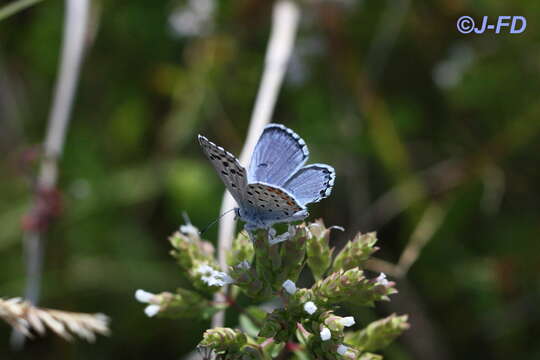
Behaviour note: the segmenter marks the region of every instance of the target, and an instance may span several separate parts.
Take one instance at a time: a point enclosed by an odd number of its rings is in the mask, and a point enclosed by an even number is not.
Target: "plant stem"
[[[257,141],[265,126],[270,122],[278,95],[292,51],[299,21],[299,8],[295,1],[280,0],[274,6],[271,32],[266,54],[263,74],[251,118],[247,137],[239,159],[241,164],[246,166]],[[218,257],[221,268],[226,271],[226,251],[230,248],[234,234],[235,222],[233,214],[227,214],[220,221],[218,240]],[[220,214],[235,207],[235,201],[229,193],[224,193]],[[212,318],[212,327],[223,326],[224,322],[224,312],[219,312]]]
[[[72,106],[84,51],[88,26],[89,10],[89,0],[66,0],[66,7],[61,58],[52,107],[49,116],[46,136],[40,170],[37,180],[33,206],[36,207],[42,193],[55,190],[58,176],[58,162],[62,155],[67,128],[69,123]],[[46,230],[46,226],[41,228],[35,227],[28,228],[23,235],[23,242],[26,260],[27,272],[27,281],[25,293],[25,298],[35,305],[39,300],[43,265],[44,241],[43,236]],[[24,338],[21,333],[14,332],[12,338],[12,346],[19,349],[24,343]]]

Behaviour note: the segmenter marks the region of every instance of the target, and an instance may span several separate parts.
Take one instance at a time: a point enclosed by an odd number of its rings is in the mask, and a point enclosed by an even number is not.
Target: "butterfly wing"
[[[241,216],[248,223],[263,226],[268,226],[274,223],[299,220],[305,218],[308,214],[304,206],[300,205],[293,195],[284,189],[260,182],[248,184],[246,191],[245,198],[246,203]]]
[[[309,153],[306,144],[295,132],[280,124],[269,124],[265,128],[254,150],[248,172],[248,179],[249,183],[260,182],[277,186],[281,186],[304,164],[308,157]]]
[[[199,135],[198,139],[203,151],[212,164],[228,190],[239,205],[244,204],[244,195],[247,184],[246,170],[242,167],[235,156],[221,147],[213,143],[203,136]]]
[[[313,164],[302,168],[295,173],[283,186],[288,192],[292,194],[299,203],[304,206],[309,203],[317,202],[329,196],[333,187],[335,179],[335,170],[330,166],[322,164]]]

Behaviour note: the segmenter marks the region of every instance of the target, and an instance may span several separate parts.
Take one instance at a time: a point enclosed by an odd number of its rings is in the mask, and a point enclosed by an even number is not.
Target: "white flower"
[[[149,303],[155,296],[155,294],[145,291],[141,289],[138,289],[135,293],[135,299],[140,302],[143,303]]]
[[[355,320],[354,317],[350,316],[349,317],[345,317],[340,320],[341,324],[345,327],[349,327],[354,325],[355,324]]]
[[[145,313],[148,317],[152,317],[159,313],[160,309],[161,309],[159,304],[154,303],[159,301],[155,294],[145,291],[141,289],[139,289],[135,292],[135,296],[136,300],[142,303],[149,303],[151,304],[147,306],[144,311]]]
[[[311,301],[309,301],[304,304],[304,309],[307,313],[311,315],[315,313],[317,310],[317,306]]]
[[[337,349],[337,353],[342,356],[345,355],[349,348],[346,346],[342,344],[340,344]]]
[[[234,279],[227,274],[228,273],[223,272],[219,272],[219,274],[217,275],[224,283],[225,284],[230,284],[234,283]]]
[[[233,283],[234,281],[229,275],[223,272],[215,271],[209,276],[205,276],[201,277],[201,280],[210,286],[224,286],[224,285]]]
[[[282,285],[285,290],[291,295],[293,295],[297,290],[296,286],[294,282],[288,279]]]
[[[145,313],[148,317],[152,317],[156,315],[160,310],[160,306],[155,304],[151,304],[147,306],[144,311]]]
[[[200,274],[204,274],[211,273],[215,271],[216,270],[207,264],[201,264],[196,270],[195,268],[195,272]]]
[[[329,329],[325,327],[323,327],[323,328],[320,332],[320,336],[322,341],[326,341],[330,339],[331,337],[331,333]]]
[[[232,284],[234,281],[227,273],[216,270],[210,266],[206,264],[201,264],[197,269],[196,267],[195,272],[201,274],[201,280],[210,286],[223,286],[227,284]]]
[[[381,285],[386,287],[387,286],[389,285],[389,281],[388,281],[386,276],[385,274],[381,272],[379,276],[376,279],[377,284]]]

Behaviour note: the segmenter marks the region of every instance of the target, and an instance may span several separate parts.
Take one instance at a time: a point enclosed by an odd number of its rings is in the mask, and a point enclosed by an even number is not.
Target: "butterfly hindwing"
[[[301,205],[317,202],[324,198],[329,196],[333,187],[335,179],[335,170],[330,166],[322,164],[314,164],[303,167],[299,170],[285,183],[284,188],[292,194]]]
[[[301,206],[293,196],[285,190],[279,188],[265,183],[258,182],[247,185],[246,201],[249,205],[257,209],[260,214],[260,217],[265,218],[286,219],[291,218],[296,213],[306,209],[302,206]]]
[[[241,206],[244,200],[244,194],[246,190],[247,183],[246,170],[241,166],[236,157],[221,147],[213,143],[203,136],[199,135],[198,139],[203,151],[210,161],[223,182],[237,203]]]
[[[248,179],[250,183],[261,182],[275,186],[282,186],[307,160],[309,153],[306,144],[295,132],[280,124],[271,124],[266,126],[254,150],[248,172]]]

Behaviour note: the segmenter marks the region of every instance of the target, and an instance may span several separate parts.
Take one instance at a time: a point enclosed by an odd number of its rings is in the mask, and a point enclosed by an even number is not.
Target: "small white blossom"
[[[342,356],[346,354],[346,353],[349,349],[348,347],[342,344],[340,344],[337,349],[337,353]]]
[[[294,282],[288,279],[282,285],[285,290],[291,295],[293,295],[297,290],[296,286]]]
[[[349,327],[354,325],[355,324],[355,320],[354,317],[350,316],[349,317],[345,317],[340,320],[341,324],[345,327]]]
[[[225,284],[233,284],[235,280],[226,273],[222,272],[219,274],[223,282],[224,280]]]
[[[307,313],[311,315],[315,313],[317,310],[317,306],[311,301],[309,301],[304,304],[304,309]]]
[[[200,264],[195,271],[196,273],[203,274],[214,273],[212,272],[216,271],[216,270],[207,264]]]
[[[233,283],[234,281],[229,275],[223,272],[216,271],[209,276],[205,276],[201,277],[201,280],[208,284],[210,286],[224,286],[224,285]]]
[[[160,305],[154,303],[159,301],[155,294],[145,291],[141,289],[138,289],[135,293],[135,299],[140,302],[143,303],[149,303],[151,304],[147,306],[144,311],[145,313],[148,317],[152,317],[156,315],[160,310]]]
[[[330,339],[331,337],[331,333],[329,329],[325,327],[323,327],[323,328],[320,332],[320,336],[322,341],[326,341]]]
[[[210,266],[206,264],[201,264],[194,272],[201,274],[201,280],[210,286],[223,286],[227,284],[232,284],[234,281],[227,273],[216,270]]]
[[[135,293],[135,299],[140,302],[143,303],[148,303],[152,300],[151,299],[155,297],[155,294],[145,291],[141,289],[138,289]]]
[[[160,306],[155,304],[151,304],[147,306],[144,311],[147,316],[150,317],[154,317],[160,310]]]
[[[214,278],[211,276],[202,276],[201,279],[202,281],[210,286],[213,286],[214,284]]]
[[[387,286],[389,285],[389,281],[388,281],[386,276],[385,274],[381,272],[379,276],[376,279],[377,284],[381,285],[386,287]]]

